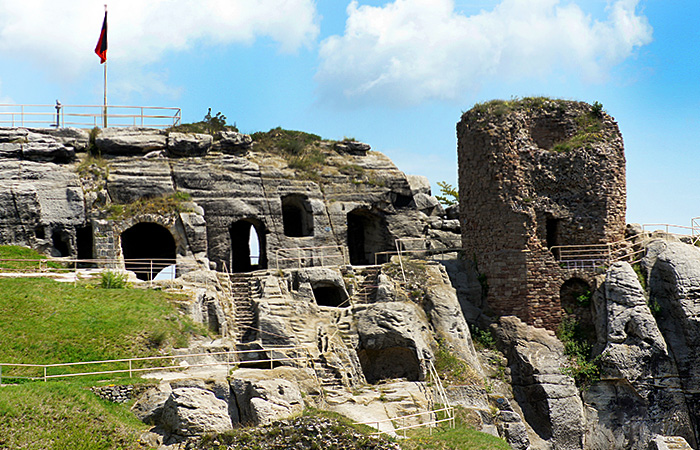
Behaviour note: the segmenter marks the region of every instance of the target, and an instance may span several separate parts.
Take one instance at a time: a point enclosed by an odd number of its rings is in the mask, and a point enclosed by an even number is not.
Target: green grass
[[[102,289],[86,284],[76,286],[47,279],[0,279],[0,363],[55,363],[126,358],[158,354],[163,350],[168,354],[168,346],[187,340],[188,336],[201,333],[200,329],[179,314],[174,303],[181,300],[181,296],[157,291],[138,289]],[[129,410],[128,405],[118,405],[101,400],[88,389],[102,377],[118,382],[142,384],[143,380],[127,378],[129,374],[71,378],[60,378],[56,381],[32,382],[11,377],[40,376],[42,370],[2,367],[3,383],[24,381],[19,384],[0,386],[0,449],[61,450],[143,449],[138,443],[138,436],[147,428]],[[91,366],[89,370],[113,370],[127,367]],[[66,373],[68,369],[50,368],[48,374]]]
[[[526,97],[522,98],[514,97],[510,100],[502,100],[498,99],[476,104],[473,106],[472,110],[483,114],[501,116],[517,109],[538,109],[543,107],[548,102],[560,102],[563,100],[558,100],[547,97],[538,96],[540,97]]]
[[[143,448],[138,445],[137,440],[141,432],[145,431],[148,427],[138,421],[125,405],[112,404],[101,400],[89,390],[87,386],[78,382],[37,382],[26,384],[0,387],[0,449],[53,450],[107,450],[120,449],[127,450]]]
[[[428,428],[416,428],[407,432],[408,439],[403,439],[398,442],[403,450],[420,450],[424,449],[443,450],[454,450],[458,449],[473,450],[510,450],[510,445],[504,440],[474,429],[465,409],[455,406],[455,428],[450,427],[448,421],[430,431]]]
[[[101,289],[90,286],[75,286],[46,279],[0,279],[0,355],[0,362],[7,363],[44,364],[129,358],[156,354],[159,349],[176,344],[187,344],[184,338],[200,330],[178,313],[172,303],[178,296],[161,292],[138,289]],[[6,367],[3,371],[3,378],[12,375]]]
[[[191,209],[183,203],[191,201],[191,196],[187,193],[180,191],[167,195],[149,198],[141,198],[131,203],[125,204],[112,204],[109,208],[109,219],[113,220],[117,220],[136,216],[146,214],[165,215],[182,212],[191,212]]]
[[[483,385],[483,381],[473,369],[463,360],[451,352],[444,340],[438,338],[438,348],[435,354],[435,367],[441,379],[449,384],[458,385]]]
[[[0,246],[0,269],[11,271],[31,271],[39,269],[39,262],[30,260],[46,260],[47,257],[29,248],[18,246]],[[44,265],[45,267],[58,269],[62,267],[61,263],[53,262],[49,262]],[[29,260],[27,261],[2,261],[3,259],[20,260]]]

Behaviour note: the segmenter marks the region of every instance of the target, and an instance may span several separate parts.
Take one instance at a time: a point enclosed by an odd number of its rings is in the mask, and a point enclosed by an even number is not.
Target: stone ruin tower
[[[625,161],[623,141],[615,120],[604,112],[599,104],[592,106],[586,103],[535,98],[510,101],[494,101],[476,106],[464,114],[457,126],[458,146],[460,212],[463,244],[467,258],[475,261],[486,296],[487,306],[496,314],[517,316],[529,324],[556,330],[571,292],[591,287],[592,270],[569,270],[559,260],[559,246],[605,244],[624,239],[626,202]]]

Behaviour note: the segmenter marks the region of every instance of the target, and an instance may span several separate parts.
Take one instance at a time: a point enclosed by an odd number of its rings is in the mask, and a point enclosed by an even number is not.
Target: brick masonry
[[[555,329],[561,321],[560,288],[571,277],[583,278],[561,268],[550,248],[559,245],[583,245],[613,242],[624,238],[626,203],[625,162],[623,141],[615,120],[604,112],[599,113],[586,103],[543,99],[524,99],[510,102],[496,101],[476,106],[464,114],[457,126],[461,223],[463,243],[467,256],[475,260],[480,273],[485,276],[488,286],[487,301],[490,308],[498,315],[515,315],[532,325]]]

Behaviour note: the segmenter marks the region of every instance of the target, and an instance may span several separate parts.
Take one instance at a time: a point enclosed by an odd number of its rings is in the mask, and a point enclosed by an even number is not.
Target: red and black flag
[[[95,53],[100,57],[100,63],[102,64],[106,62],[107,58],[107,11],[105,11],[104,21],[103,22],[101,31],[100,36],[95,49]]]

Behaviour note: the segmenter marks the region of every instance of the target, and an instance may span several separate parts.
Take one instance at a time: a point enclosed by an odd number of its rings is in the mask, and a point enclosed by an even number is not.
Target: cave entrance
[[[420,364],[416,354],[415,350],[405,347],[393,347],[378,350],[376,349],[362,349],[358,351],[358,356],[364,375],[369,383],[375,383],[384,380],[391,379],[404,378],[409,381],[419,381],[420,377]]]
[[[230,267],[232,273],[248,272],[267,268],[265,230],[263,223],[255,219],[242,219],[232,224],[229,229],[231,244]],[[255,229],[255,233],[250,232]]]
[[[312,287],[313,292],[316,303],[320,306],[335,307],[350,306],[346,304],[347,296],[342,288],[330,282],[322,282]]]
[[[126,270],[133,271],[139,279],[148,281],[153,279],[162,270],[176,263],[176,250],[175,241],[169,230],[159,224],[146,222],[136,224],[121,234],[121,244]]]
[[[299,194],[293,194],[282,197],[282,210],[284,234],[289,237],[298,237],[313,236],[314,232],[313,214],[312,209],[307,197]]]
[[[403,208],[411,206],[413,202],[413,195],[408,195],[397,193],[392,193],[392,205],[396,208]]]
[[[51,241],[54,250],[55,256],[61,257],[65,257],[70,256],[69,237],[65,231],[61,229],[57,229],[52,231]]]
[[[347,239],[350,261],[351,265],[369,265],[375,263],[375,254],[389,249],[390,237],[385,219],[377,213],[374,213],[367,209],[356,209],[347,214]]]
[[[94,251],[93,228],[90,223],[86,226],[76,228],[76,235],[77,257],[80,260],[90,260],[94,259]],[[84,261],[79,262],[80,267],[95,267],[94,262]]]

